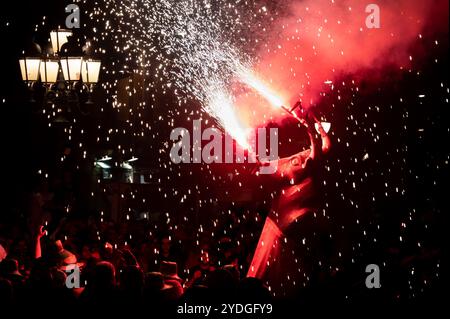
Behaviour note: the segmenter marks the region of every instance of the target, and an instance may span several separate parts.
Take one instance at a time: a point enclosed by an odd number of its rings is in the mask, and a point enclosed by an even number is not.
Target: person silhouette
[[[281,255],[281,242],[283,237],[289,236],[288,231],[294,223],[317,209],[317,185],[319,178],[317,173],[319,160],[330,151],[331,143],[327,133],[320,122],[310,111],[306,111],[297,106],[297,113],[293,110],[289,111],[302,125],[306,127],[310,143],[310,148],[288,157],[279,159],[277,164],[278,168],[277,172],[271,177],[275,182],[278,190],[273,198],[270,211],[267,217],[246,276],[257,278],[268,284],[272,290],[280,287],[274,287],[282,275],[280,271],[287,270],[282,264],[284,259]],[[269,163],[259,163],[259,165],[266,165]]]

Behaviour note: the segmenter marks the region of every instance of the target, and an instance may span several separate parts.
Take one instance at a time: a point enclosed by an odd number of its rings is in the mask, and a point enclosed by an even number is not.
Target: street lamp
[[[30,47],[25,51],[23,52],[23,56],[19,61],[20,68],[23,81],[27,83],[31,88],[34,83],[38,81],[39,77],[40,64],[41,60],[40,58],[42,50],[38,44],[32,43]]]
[[[101,64],[100,60],[87,59],[83,59],[82,64],[81,70],[81,74],[83,82],[87,87],[88,91],[88,99],[87,104],[92,104],[92,92],[94,85],[98,82]]]
[[[63,45],[68,42],[69,39],[73,34],[71,30],[63,29],[58,29],[60,28],[57,29],[50,32],[50,37],[53,53],[54,55],[58,55]]]
[[[82,63],[81,73],[83,82],[89,85],[92,85],[97,83],[99,78],[100,69],[101,65],[101,61],[99,60],[88,59],[84,59]]]
[[[61,61],[61,66],[63,74],[64,80],[69,82],[70,83],[77,82],[81,80],[81,68],[83,59],[82,57],[68,56],[66,57],[62,57],[60,61]]]
[[[23,57],[25,58],[19,60],[21,70],[22,78],[25,82],[30,83],[38,81],[39,77],[39,73],[40,63],[41,62],[40,58],[27,57]]]
[[[42,100],[54,104],[61,103],[65,104],[70,113],[70,105],[75,103],[80,109],[80,104],[92,104],[91,95],[94,86],[98,83],[101,66],[101,61],[86,57],[79,43],[73,35],[71,30],[57,29],[50,32],[51,50],[44,56],[39,45],[33,43],[29,52],[24,53],[24,57],[19,60],[22,79],[28,86],[33,93],[32,101],[34,101],[33,96],[37,95],[43,90],[34,90],[45,85],[45,94]]]
[[[41,82],[47,85],[51,85],[57,82],[59,71],[59,60],[53,59],[42,59],[40,62],[40,76]]]

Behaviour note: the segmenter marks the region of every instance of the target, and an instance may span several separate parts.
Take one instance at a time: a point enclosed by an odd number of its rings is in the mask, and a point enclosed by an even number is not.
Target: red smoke
[[[307,0],[305,1],[294,1],[291,6],[291,15],[283,20],[275,21],[276,26],[269,42],[260,53],[260,59],[255,71],[289,105],[300,99],[305,107],[315,104],[320,100],[320,93],[330,91],[330,84],[325,84],[324,81],[334,81],[341,75],[362,72],[368,78],[380,72],[387,66],[408,67],[411,62],[410,49],[414,41],[433,33],[433,29],[448,28],[448,0]],[[277,118],[285,115],[278,109],[269,107],[265,101],[253,94],[239,96],[237,103],[241,117],[248,126],[261,125],[272,117]],[[370,13],[366,13],[366,6],[373,3],[380,7],[381,29],[369,29],[366,25],[366,19]]]

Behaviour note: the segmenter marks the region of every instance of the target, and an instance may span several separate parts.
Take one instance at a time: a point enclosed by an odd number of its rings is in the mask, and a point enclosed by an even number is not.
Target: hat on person
[[[64,271],[66,272],[75,268],[82,268],[86,265],[82,262],[78,262],[76,255],[69,251],[63,248],[57,252],[57,257],[58,261],[59,269]]]
[[[177,266],[177,262],[163,261],[160,266],[160,271],[163,275],[165,279],[170,279],[179,281],[183,281],[182,280],[178,275]]]

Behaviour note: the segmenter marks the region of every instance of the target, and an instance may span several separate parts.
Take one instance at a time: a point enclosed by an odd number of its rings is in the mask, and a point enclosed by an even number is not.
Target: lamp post
[[[36,84],[45,87],[45,93],[44,100],[48,103],[58,103],[65,104],[74,102],[80,107],[80,94],[87,91],[88,99],[87,104],[92,104],[91,97],[91,93],[98,82],[102,62],[85,56],[79,44],[75,39],[71,30],[61,29],[57,29],[50,32],[51,49],[43,55],[39,45],[33,44],[30,51],[24,52],[24,56],[19,61],[22,78],[32,92]],[[70,113],[70,105],[67,106]]]
[[[101,61],[99,60],[89,59],[85,59],[82,61],[81,70],[81,76],[83,80],[83,81],[88,87],[88,99],[87,104],[92,104],[91,95],[92,92],[94,87],[98,81],[101,65]]]
[[[63,29],[58,29],[60,28],[57,29],[50,32],[50,38],[52,49],[54,55],[58,55],[63,45],[68,42],[69,39],[73,34],[71,30]]]
[[[28,49],[23,52],[23,57],[19,61],[20,68],[23,81],[30,87],[36,82],[38,81],[39,77],[39,73],[41,58],[42,51],[40,46],[36,43],[32,43]]]
[[[45,58],[40,61],[40,76],[41,82],[47,85],[51,85],[57,82],[59,73],[59,60],[55,59],[54,59]]]
[[[23,57],[25,58],[19,60],[21,70],[22,78],[27,84],[31,84],[34,82],[38,81],[39,75],[40,62],[41,62],[40,58],[32,57]]]

